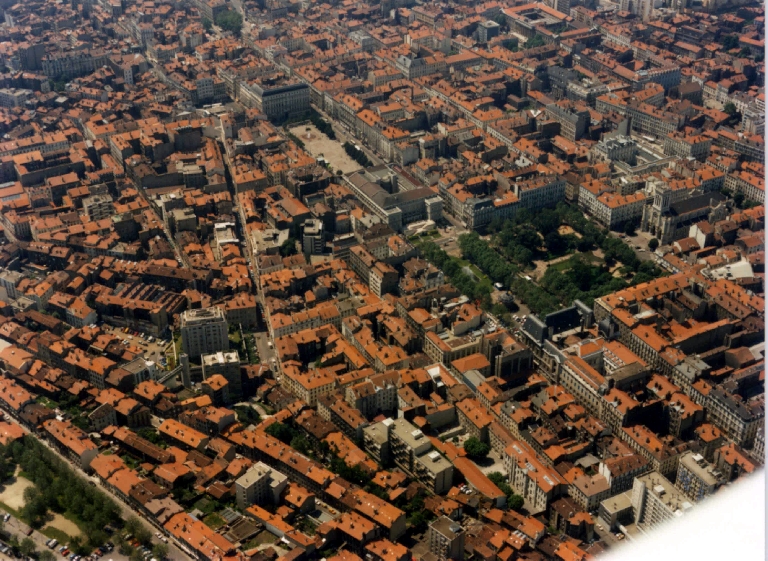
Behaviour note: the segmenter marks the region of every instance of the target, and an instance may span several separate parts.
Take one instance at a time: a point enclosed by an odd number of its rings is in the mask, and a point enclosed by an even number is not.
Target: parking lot
[[[638,230],[633,236],[614,234],[622,239],[633,249],[640,260],[653,260],[653,254],[648,247],[648,242],[654,237],[648,232],[642,232]]]
[[[101,328],[113,334],[129,345],[137,347],[144,353],[144,359],[162,364],[165,359],[165,350],[168,344],[167,340],[152,337],[152,341],[149,340],[150,336],[137,332],[135,333],[129,329],[126,334],[126,328],[111,327],[105,325]]]

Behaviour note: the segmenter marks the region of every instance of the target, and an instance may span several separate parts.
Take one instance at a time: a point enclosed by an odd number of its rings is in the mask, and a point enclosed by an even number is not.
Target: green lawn
[[[6,504],[2,502],[0,502],[0,508],[2,508],[5,512],[9,513],[13,516],[18,519],[23,520],[23,519],[20,514],[20,512],[15,509],[12,508]]]
[[[274,408],[267,404],[262,402],[253,402],[257,405],[258,405],[263,408],[265,412],[269,415],[273,415],[275,412]]]
[[[129,468],[133,469],[137,469],[139,467],[140,463],[135,459],[127,454],[124,454],[121,458]]]
[[[599,264],[602,260],[594,255],[590,252],[583,253],[577,254],[566,260],[551,265],[548,267],[554,269],[559,272],[563,272],[569,269],[573,266],[572,260],[577,255],[581,256],[592,264]]]
[[[414,235],[409,237],[408,239],[411,243],[419,241],[427,241],[431,240],[440,236],[439,230],[430,230],[430,231],[419,234]]]
[[[214,513],[222,508],[222,505],[217,501],[209,498],[203,497],[194,503],[192,510],[196,509],[201,511],[205,515],[209,515]]]
[[[203,518],[203,522],[209,527],[215,531],[226,524],[226,521],[222,517],[215,513],[213,513]]]
[[[38,396],[35,401],[51,409],[55,409],[59,407],[59,403],[44,396]]]
[[[490,279],[475,265],[473,264],[469,264],[469,267],[472,272],[479,278],[481,282],[486,282],[490,283]]]
[[[49,538],[56,539],[60,544],[65,545],[71,541],[71,537],[64,532],[56,528],[50,527],[38,530],[44,535]]]
[[[47,537],[58,540],[61,544],[65,544],[69,542],[71,538],[68,534],[56,528],[49,527],[47,528],[41,528],[37,530]],[[23,522],[28,525],[28,521],[22,516],[20,511],[12,508],[7,504],[0,502],[0,507],[6,512],[10,514],[15,518]]]

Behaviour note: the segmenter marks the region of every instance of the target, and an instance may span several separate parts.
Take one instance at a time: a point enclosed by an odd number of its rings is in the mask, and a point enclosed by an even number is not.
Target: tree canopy
[[[538,47],[544,46],[546,43],[544,39],[540,34],[537,34],[527,40],[525,46],[526,49],[530,49]]]
[[[157,543],[159,544],[155,544],[152,550],[154,557],[160,561],[161,561],[167,557],[169,552],[169,548],[166,544],[162,543]]]
[[[490,446],[473,436],[467,439],[464,444],[464,448],[466,451],[469,458],[476,459],[481,459],[486,457],[490,451]]]
[[[738,46],[739,42],[738,41],[738,35],[727,35],[722,38],[721,44],[726,51],[739,47]]]
[[[215,19],[215,24],[225,31],[229,31],[237,35],[241,32],[243,20],[242,16],[237,12],[230,10],[225,10],[219,14]]]
[[[282,257],[287,257],[298,253],[296,246],[296,238],[290,237],[284,241],[279,248],[279,252]]]
[[[521,496],[514,493],[514,491],[507,482],[505,476],[499,472],[493,472],[488,474],[488,478],[504,493],[507,498],[507,508],[518,511],[524,506],[524,498]]]
[[[286,444],[290,444],[294,437],[298,435],[296,431],[291,427],[283,423],[275,422],[266,428],[265,432],[270,435]]]
[[[26,503],[21,512],[22,517],[26,519],[32,527],[39,527],[44,523],[48,510],[61,514],[65,514],[82,528],[85,538],[77,542],[82,550],[102,544],[108,539],[104,527],[119,520],[119,511],[115,503],[101,491],[91,486],[36,439],[28,436],[11,444],[7,447],[0,447],[0,470],[18,463],[27,478],[34,483],[34,487],[27,488],[24,493]]]
[[[544,209],[534,214],[522,209],[512,220],[492,220],[487,229],[491,235],[489,241],[474,233],[466,234],[458,238],[463,257],[475,265],[494,282],[500,282],[535,314],[545,314],[571,304],[574,298],[582,299],[589,306],[595,298],[629,286],[629,276],[633,285],[661,276],[662,271],[649,262],[641,262],[628,244],[588,220],[578,208],[561,203],[555,209]],[[553,256],[567,252],[576,252],[567,262],[550,266],[538,284],[525,279],[523,272],[536,259],[550,260]],[[617,262],[621,262],[623,278],[614,277],[610,270]],[[605,257],[600,261],[588,253],[596,249],[601,249]],[[560,225],[571,227],[575,233],[560,234]]]

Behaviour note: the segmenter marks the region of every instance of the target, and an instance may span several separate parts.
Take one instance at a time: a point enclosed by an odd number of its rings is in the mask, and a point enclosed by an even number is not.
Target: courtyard
[[[310,122],[292,128],[288,131],[303,142],[305,148],[313,157],[325,159],[335,172],[340,169],[345,175],[361,169],[361,166],[349,157],[343,148],[342,143],[337,140],[330,140],[326,135],[322,133]]]

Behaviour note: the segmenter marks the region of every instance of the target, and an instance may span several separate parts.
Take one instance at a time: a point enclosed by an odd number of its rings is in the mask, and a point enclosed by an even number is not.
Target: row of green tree
[[[286,136],[297,145],[300,149],[305,149],[305,143],[299,138],[294,134],[291,132],[286,130]]]
[[[372,165],[372,163],[363,150],[356,147],[351,143],[347,141],[343,145],[343,147],[348,156],[354,160],[357,163],[363,167],[368,167]]]
[[[487,242],[481,238],[474,232],[472,233],[459,236],[459,246],[464,257],[479,268],[494,282],[503,284],[509,286],[512,276],[516,275],[520,269],[511,263],[500,258],[499,253],[489,246]]]
[[[492,291],[492,287],[486,282],[478,282],[475,276],[469,274],[463,270],[464,266],[460,260],[449,255],[436,244],[433,242],[425,242],[419,246],[423,256],[441,270],[450,280],[451,284],[464,294],[470,298],[481,302],[485,306],[490,306],[490,295]]]
[[[329,122],[322,118],[317,115],[312,115],[310,119],[312,123],[318,130],[324,134],[331,140],[335,140],[336,136],[332,126]]]
[[[520,511],[524,504],[524,499],[522,496],[515,494],[513,490],[508,484],[504,475],[499,472],[493,472],[488,474],[488,478],[506,495],[508,508],[516,511]]]
[[[39,528],[47,522],[49,511],[63,515],[76,522],[83,531],[84,539],[79,542],[74,540],[73,547],[88,546],[92,548],[103,544],[108,538],[105,526],[121,522],[118,508],[114,502],[102,492],[90,485],[41,443],[31,436],[13,442],[10,446],[0,448],[0,453],[3,475],[8,475],[9,468],[18,464],[24,474],[34,485],[24,490],[25,504],[21,511],[21,516],[34,528]]]
[[[136,516],[132,516],[126,520],[122,533],[116,534],[112,540],[119,553],[129,558],[129,561],[144,561],[142,553],[140,549],[131,545],[124,536],[130,535],[141,544],[147,547],[151,546],[152,533],[144,523]],[[152,555],[157,559],[162,560],[166,558],[170,548],[165,544],[159,543],[152,546]]]

